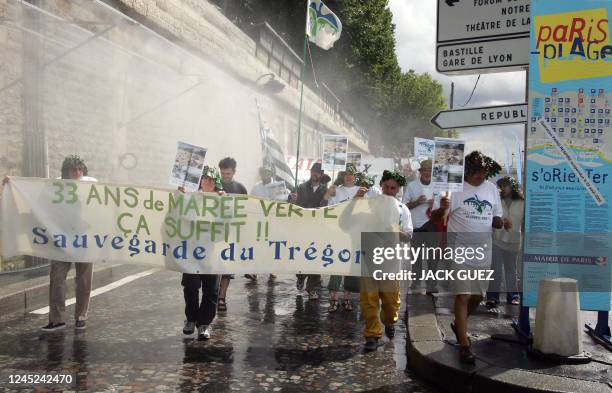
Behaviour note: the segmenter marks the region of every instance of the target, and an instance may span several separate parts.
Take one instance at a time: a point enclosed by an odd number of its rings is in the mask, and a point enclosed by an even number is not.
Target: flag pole
[[[303,52],[301,72],[300,79],[301,88],[300,89],[300,95],[299,114],[298,119],[297,142],[296,162],[295,173],[295,184],[294,186],[297,191],[298,183],[298,173],[300,152],[301,134],[302,121],[303,103],[304,81],[305,73],[305,69],[307,50],[308,41],[308,37],[305,33],[304,37]]]

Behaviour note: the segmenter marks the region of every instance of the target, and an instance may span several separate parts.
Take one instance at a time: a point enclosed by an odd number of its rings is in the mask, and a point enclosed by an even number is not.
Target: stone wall
[[[3,54],[0,71],[0,173],[44,176],[46,170],[26,164],[41,155],[40,150],[28,148],[47,144],[49,176],[58,176],[61,159],[65,154],[77,152],[87,160],[92,175],[101,180],[165,186],[178,139],[210,148],[207,159],[211,164],[228,155],[236,157],[239,162],[237,178],[250,187],[256,180],[256,168],[262,160],[255,98],[259,101],[264,119],[289,156],[294,154],[297,138],[298,90],[292,86],[273,96],[261,94],[253,83],[258,77],[271,71],[255,55],[255,43],[221,14],[211,3],[198,0],[120,0],[101,2],[78,0],[30,0],[38,9],[16,0],[0,0],[0,50]],[[318,96],[306,87],[305,92],[301,155],[305,157],[319,156],[321,134],[336,133],[349,135],[352,151],[367,151],[367,142],[345,127],[326,111]],[[32,41],[39,50],[38,62],[33,64]],[[39,83],[31,83],[37,71]]]

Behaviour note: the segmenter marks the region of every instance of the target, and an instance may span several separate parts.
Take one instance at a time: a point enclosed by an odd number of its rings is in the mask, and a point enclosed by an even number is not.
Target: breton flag
[[[342,25],[338,17],[320,0],[308,0],[308,7],[306,27],[306,35],[309,37],[309,41],[326,50],[330,49],[333,45],[340,37],[342,29]]]
[[[257,105],[258,113],[260,134],[262,145],[263,166],[272,169],[274,180],[279,181],[284,181],[286,188],[292,190],[295,183],[293,174],[286,162],[283,150],[274,138],[269,128],[265,127],[265,126],[259,107]]]

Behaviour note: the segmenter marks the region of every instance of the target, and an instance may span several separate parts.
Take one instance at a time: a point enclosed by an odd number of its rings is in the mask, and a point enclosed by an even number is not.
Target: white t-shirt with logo
[[[406,187],[402,200],[405,204],[416,201],[421,195],[425,195],[428,200],[433,197],[433,191],[430,187],[423,185],[419,179],[411,181]],[[425,224],[429,219],[426,213],[429,207],[429,203],[423,203],[410,210],[414,227],[418,228]]]
[[[464,181],[463,192],[453,192],[450,198],[449,216],[447,230],[454,233],[455,239],[453,246],[458,247],[484,247],[485,259],[466,259],[465,264],[472,266],[480,266],[489,265],[491,261],[491,252],[492,244],[491,240],[493,217],[502,217],[503,213],[499,192],[497,188],[493,183],[486,181],[477,187],[475,187]]]

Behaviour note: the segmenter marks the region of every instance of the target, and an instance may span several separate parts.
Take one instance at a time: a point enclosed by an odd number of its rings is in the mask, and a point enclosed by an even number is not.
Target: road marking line
[[[151,269],[143,272],[128,276],[102,287],[92,290],[91,293],[90,298],[104,293],[129,283],[140,278],[148,276],[156,272],[160,271],[160,269]],[[49,313],[49,308],[48,306],[29,312],[32,314],[44,315]],[[76,303],[76,298],[74,297],[66,300],[66,306],[68,306]]]

